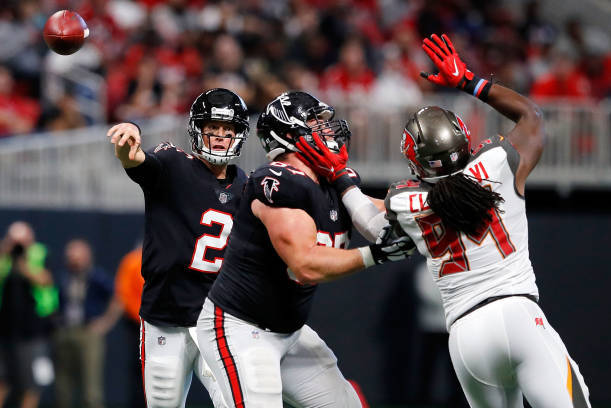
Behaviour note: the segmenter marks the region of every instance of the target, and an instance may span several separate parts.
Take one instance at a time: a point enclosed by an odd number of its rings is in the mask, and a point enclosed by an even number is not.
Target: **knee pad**
[[[273,352],[266,348],[253,348],[244,353],[240,361],[244,364],[243,369],[246,385],[251,392],[263,394],[278,394],[282,392],[282,385],[279,358]]]
[[[148,408],[177,408],[181,403],[185,385],[184,370],[182,364],[178,358],[172,357],[148,357],[145,363],[145,390]]]

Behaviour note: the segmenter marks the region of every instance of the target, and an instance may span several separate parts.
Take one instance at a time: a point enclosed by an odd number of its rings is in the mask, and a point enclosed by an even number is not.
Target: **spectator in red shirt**
[[[534,81],[530,93],[533,98],[588,98],[592,96],[591,84],[588,78],[579,70],[572,57],[564,51],[556,51],[553,55],[552,59],[551,70]]]
[[[10,70],[4,66],[0,65],[0,137],[10,136],[15,134],[28,133],[33,131],[37,122],[40,112],[40,107],[37,101],[21,95],[14,92],[15,84],[14,78]]]
[[[324,74],[321,82],[322,88],[327,94],[329,101],[335,101],[339,98],[343,99],[347,97],[352,98],[360,99],[363,95],[368,93],[375,80],[375,76],[372,70],[368,67],[365,55],[365,50],[364,46],[359,38],[354,37],[347,40],[341,48],[340,53],[339,62],[328,68]]]

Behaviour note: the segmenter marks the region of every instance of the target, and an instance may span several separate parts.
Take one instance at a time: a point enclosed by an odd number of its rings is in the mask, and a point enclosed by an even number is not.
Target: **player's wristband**
[[[476,76],[471,73],[472,78],[468,79],[466,74],[457,84],[457,88],[462,90],[476,97],[485,102],[487,101],[488,95],[492,84],[490,81],[480,78]]]
[[[332,185],[335,189],[339,195],[341,197],[344,192],[349,188],[356,185],[352,177],[351,178],[346,170],[345,172],[332,182]]]
[[[372,253],[371,246],[366,246],[356,248],[360,251],[362,258],[365,269],[366,268],[373,266],[376,264]]]

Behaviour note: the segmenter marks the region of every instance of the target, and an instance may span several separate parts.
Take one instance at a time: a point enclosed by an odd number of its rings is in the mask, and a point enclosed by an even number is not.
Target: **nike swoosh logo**
[[[269,169],[270,171],[271,172],[277,176],[280,177],[282,175],[282,171],[279,171],[277,172],[271,169]]]
[[[454,62],[455,72],[451,74],[454,76],[458,76],[459,74],[459,72],[456,62],[455,58],[453,61]]]

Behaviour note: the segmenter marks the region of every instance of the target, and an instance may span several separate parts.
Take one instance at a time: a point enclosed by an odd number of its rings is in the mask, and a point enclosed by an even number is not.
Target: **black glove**
[[[414,242],[409,236],[405,234],[399,226],[394,227],[390,225],[386,225],[381,231],[375,244],[365,247],[369,249],[371,256],[370,259],[366,251],[362,251],[364,263],[366,267],[375,264],[381,264],[390,261],[397,261],[405,259],[415,252],[416,246]]]

